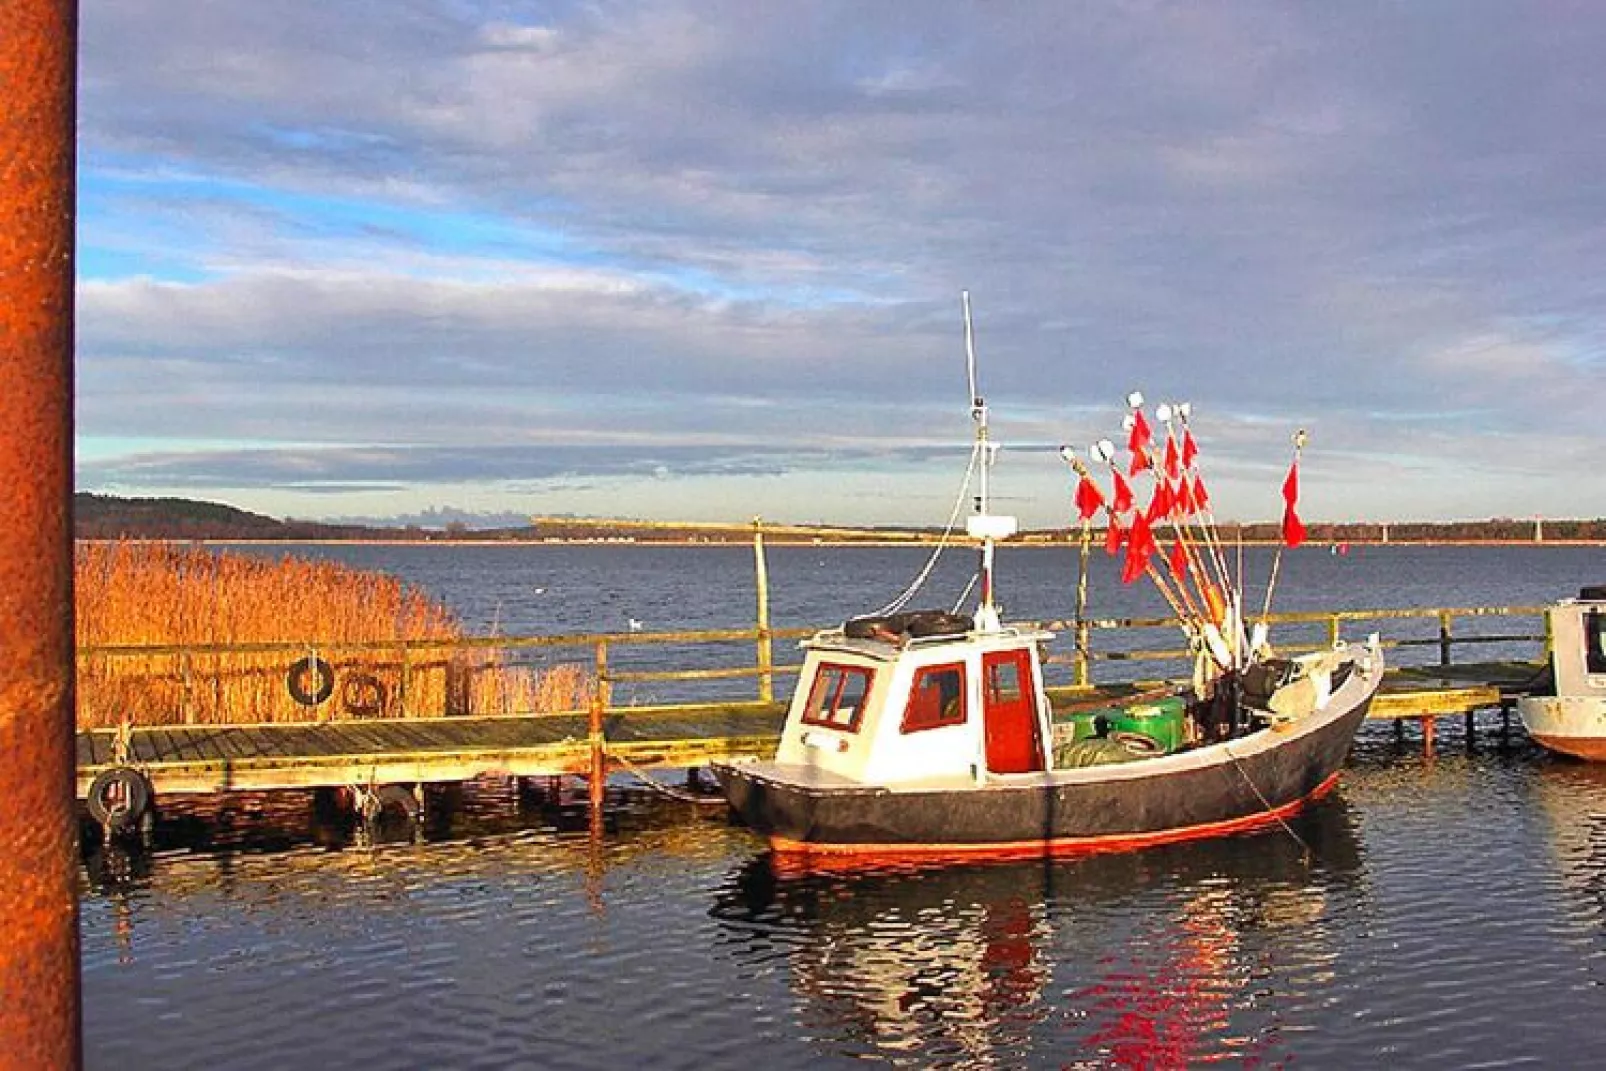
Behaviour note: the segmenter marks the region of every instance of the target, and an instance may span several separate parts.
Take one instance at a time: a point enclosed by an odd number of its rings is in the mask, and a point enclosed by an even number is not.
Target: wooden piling
[[[607,674],[608,646],[606,640],[597,640],[594,651],[596,680],[589,709],[589,738],[590,752],[588,797],[593,824],[599,823],[605,796],[607,765],[604,735],[604,716],[608,701]],[[601,832],[599,826],[592,832]]]
[[[772,638],[770,630],[767,568],[764,544],[762,518],[753,517],[755,564],[755,576],[757,599],[757,665],[759,672],[759,700],[765,702],[773,701],[774,695]]]

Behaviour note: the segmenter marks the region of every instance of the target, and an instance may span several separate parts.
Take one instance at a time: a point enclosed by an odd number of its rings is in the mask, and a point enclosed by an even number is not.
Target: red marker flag
[[[1151,468],[1151,462],[1148,456],[1148,449],[1152,442],[1151,430],[1141,410],[1136,408],[1132,413],[1128,444],[1132,457],[1127,474],[1134,476],[1141,472]]]
[[[1185,582],[1187,567],[1187,559],[1185,550],[1180,539],[1172,544],[1168,559],[1168,563],[1171,574],[1179,583]]]
[[[1181,464],[1186,469],[1191,469],[1194,465],[1198,455],[1198,449],[1189,429],[1185,427],[1181,452]]]
[[[1145,572],[1150,558],[1157,548],[1147,520],[1140,512],[1134,519],[1126,540],[1127,550],[1122,576],[1122,582],[1130,584]]]
[[[1175,480],[1179,477],[1181,470],[1181,462],[1176,441],[1174,437],[1168,435],[1164,456],[1164,468],[1166,476],[1171,480]]]
[[[1193,488],[1193,481],[1185,474],[1178,484],[1177,507],[1180,512],[1181,518],[1185,520],[1198,513],[1199,509]]]
[[[1203,512],[1209,509],[1210,499],[1201,477],[1196,474],[1193,483],[1193,493],[1196,512]]]
[[[1151,430],[1141,410],[1135,408],[1129,435],[1128,448],[1135,455],[1144,454],[1152,441]]]
[[[1113,512],[1109,514],[1108,526],[1106,530],[1105,548],[1107,553],[1111,556],[1118,554],[1123,540],[1123,530],[1116,516]]]
[[[1124,513],[1130,510],[1133,504],[1133,496],[1130,486],[1118,471],[1113,471],[1114,484],[1113,501],[1110,507],[1114,513]]]
[[[1304,542],[1306,535],[1306,528],[1297,515],[1296,509],[1299,489],[1298,484],[1297,458],[1291,465],[1282,489],[1285,506],[1282,524],[1282,535],[1284,544],[1291,548],[1297,547]]]
[[[1156,484],[1152,498],[1146,513],[1146,519],[1150,525],[1163,521],[1170,516],[1175,506],[1175,497],[1169,482],[1161,478]]]
[[[1104,498],[1090,477],[1085,475],[1080,478],[1075,494],[1075,502],[1079,515],[1079,519],[1084,522],[1090,520],[1104,504]]]

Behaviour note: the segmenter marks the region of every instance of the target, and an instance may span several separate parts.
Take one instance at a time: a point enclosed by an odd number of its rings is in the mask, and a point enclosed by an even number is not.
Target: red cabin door
[[[983,702],[987,768],[996,773],[1015,773],[1042,770],[1044,766],[1029,653],[1025,649],[983,655]]]

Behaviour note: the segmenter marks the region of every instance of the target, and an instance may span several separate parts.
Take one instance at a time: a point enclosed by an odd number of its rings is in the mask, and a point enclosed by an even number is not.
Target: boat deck
[[[488,775],[536,777],[587,772],[592,751],[586,714],[383,720],[354,720],[303,724],[171,726],[133,729],[127,762],[145,771],[158,795],[375,784],[461,781]],[[715,759],[773,755],[784,714],[782,703],[739,703],[720,706],[637,708],[609,712],[602,728],[609,759],[641,769],[693,767]],[[1436,717],[1507,707],[1539,670],[1532,662],[1390,669],[1368,716],[1374,720],[1420,720],[1429,747]],[[78,795],[84,797],[95,775],[114,764],[115,732],[97,729],[77,735]],[[1144,691],[1145,684],[1086,689],[1054,689],[1050,695],[1059,713],[1090,702],[1118,703]]]

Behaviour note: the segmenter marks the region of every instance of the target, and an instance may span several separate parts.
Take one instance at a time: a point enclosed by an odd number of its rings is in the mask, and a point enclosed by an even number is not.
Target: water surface
[[[806,875],[778,872],[760,841],[719,814],[615,780],[604,836],[592,839],[582,807],[490,781],[438,802],[419,843],[401,836],[364,848],[348,829],[315,821],[308,793],[201,801],[166,813],[154,858],[93,857],[83,871],[85,1049],[90,1067],[272,1068],[360,1063],[376,1067],[844,1067],[870,1060],[908,1067],[1170,1066],[1221,1059],[1256,1066],[1572,1066],[1597,1047],[1606,991],[1606,769],[1551,758],[1488,715],[1470,748],[1458,718],[1444,721],[1436,760],[1385,726],[1366,726],[1337,792],[1281,829],[1125,854],[1027,863]],[[751,550],[732,548],[400,548],[332,548],[329,552],[395,569],[454,605],[468,622],[510,631],[606,629],[619,616],[711,628],[751,619]],[[1345,556],[1302,551],[1291,564],[1283,607],[1536,604],[1606,576],[1598,549],[1368,548]],[[844,594],[882,593],[923,559],[917,551],[775,549],[770,554],[777,623],[832,620]],[[1074,588],[1074,553],[1041,549],[1006,556],[1006,592],[1024,615],[1061,616]],[[1104,586],[1118,613],[1159,612],[1134,590]]]

